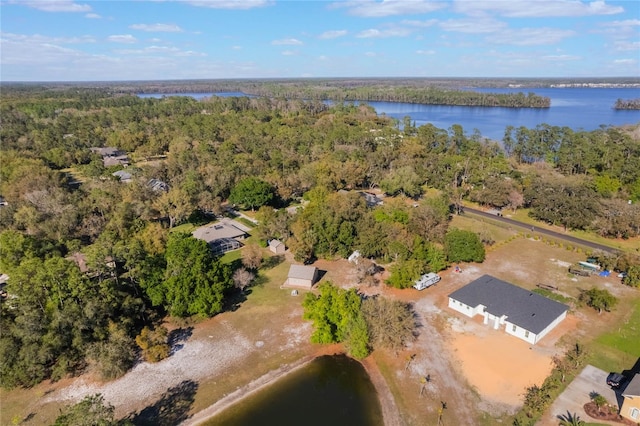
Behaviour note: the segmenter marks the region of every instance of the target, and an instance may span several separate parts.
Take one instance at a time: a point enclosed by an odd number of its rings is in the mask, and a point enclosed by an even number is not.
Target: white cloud
[[[3,40],[20,42],[27,45],[46,44],[74,44],[95,43],[96,39],[92,36],[86,35],[75,37],[56,37],[44,36],[39,34],[29,35],[2,32],[0,34]]]
[[[332,4],[331,8],[349,8],[349,14],[362,17],[380,17],[415,14],[422,14],[432,12],[446,7],[447,3],[428,0],[384,0],[380,1],[374,0],[351,0],[353,1],[337,2]]]
[[[488,33],[492,33],[500,30],[506,27],[506,23],[491,19],[450,19],[439,24],[443,30],[457,32],[473,34]]]
[[[640,51],[640,41],[619,40],[614,42],[613,46],[616,51]]]
[[[218,9],[235,9],[246,10],[258,7],[271,6],[274,2],[268,0],[192,0],[186,2],[189,4],[198,7],[204,7]]]
[[[506,1],[484,0],[456,0],[454,4],[454,11],[474,16],[485,16],[489,13],[496,13],[502,16],[509,17],[573,17],[597,15],[607,15],[616,14],[624,12],[624,8],[620,6],[616,6],[608,4],[604,1],[599,1],[585,2],[578,0],[512,0]]]
[[[303,42],[294,38],[289,38],[287,39],[283,39],[275,40],[270,43],[273,45],[301,45],[304,43]]]
[[[421,55],[432,55],[436,53],[435,50],[418,50],[417,49],[416,54]]]
[[[297,52],[295,51],[289,50],[286,50],[281,52],[281,54],[285,56],[292,56],[297,55]]]
[[[612,61],[616,64],[628,65],[637,63],[638,61],[635,59],[629,58],[625,58],[627,59],[619,59]]]
[[[387,29],[383,30],[375,29],[368,29],[362,31],[355,36],[358,38],[378,38],[399,37],[403,37],[407,36],[412,32],[406,28],[395,28],[393,29]]]
[[[235,45],[231,47],[231,49],[236,50],[241,50],[242,48],[242,46],[236,45]]]
[[[29,0],[25,1],[13,1],[10,3],[24,5],[34,9],[49,12],[90,12],[92,9],[90,5],[86,4],[78,4],[71,0]]]
[[[493,43],[522,46],[533,45],[540,45],[555,44],[568,37],[574,36],[575,32],[571,30],[566,30],[551,28],[522,28],[520,29],[511,29],[488,35],[487,40]]]
[[[137,39],[133,36],[129,34],[125,34],[127,35],[112,35],[108,37],[107,36],[108,41],[119,43],[125,43],[129,44],[138,42],[137,41]]]
[[[404,25],[421,28],[426,28],[430,27],[434,25],[438,22],[435,18],[430,20],[423,21],[413,20],[403,20],[401,23]]]
[[[134,24],[129,26],[131,29],[149,32],[180,32],[184,31],[177,25],[173,24],[168,24],[157,23],[153,24]]]
[[[571,55],[564,54],[560,55],[548,55],[542,56],[539,58],[543,60],[554,61],[573,61],[580,60],[583,58],[582,57],[575,55]]]
[[[203,57],[207,56],[207,54],[202,52],[198,52],[189,50],[190,51],[181,51],[177,53],[176,52],[176,56],[181,57]]]
[[[369,52],[365,52],[364,55],[368,57],[375,57],[378,55],[374,52],[368,51]]]
[[[93,13],[87,13],[86,15],[85,13],[85,18],[92,19],[101,19],[101,16],[99,14]]]
[[[321,39],[332,39],[344,36],[349,32],[346,30],[329,30],[331,31],[326,31],[318,36]]]

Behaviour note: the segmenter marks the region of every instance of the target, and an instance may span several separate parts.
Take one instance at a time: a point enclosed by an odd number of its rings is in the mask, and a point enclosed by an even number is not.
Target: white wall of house
[[[510,322],[505,315],[499,317],[486,311],[484,306],[480,305],[473,307],[467,305],[450,297],[448,307],[469,317],[473,317],[476,315],[483,315],[483,323],[491,327],[496,330],[500,329],[504,324],[504,329],[506,333],[519,338],[531,344],[535,344],[543,337],[560,323],[566,316],[566,311],[564,312],[552,322],[543,330],[540,333],[536,334],[514,324]]]
[[[472,307],[465,304],[452,298],[449,298],[449,302],[448,306],[453,309],[469,317],[473,317],[478,314],[484,314],[484,305],[479,305],[475,307]]]
[[[291,286],[305,288],[310,289],[312,288],[312,284],[311,280],[299,278],[291,277],[290,276],[287,280],[286,285]]]
[[[568,311],[565,311],[552,322],[543,330],[539,333],[538,332],[536,340],[534,343],[538,341],[548,333],[554,328],[562,321],[566,318],[567,312]]]
[[[535,344],[538,338],[536,334],[516,325],[511,323],[507,320],[505,324],[505,333],[509,334],[519,338],[531,344]]]

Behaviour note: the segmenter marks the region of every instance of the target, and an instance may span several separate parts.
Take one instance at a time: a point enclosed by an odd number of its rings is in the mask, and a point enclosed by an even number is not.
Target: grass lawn
[[[629,314],[619,324],[615,329],[604,333],[598,336],[593,342],[590,349],[591,364],[606,371],[620,371],[631,368],[638,360],[640,356],[640,303],[637,303],[638,299],[636,299],[635,306],[631,307]],[[624,309],[621,305],[618,309]]]

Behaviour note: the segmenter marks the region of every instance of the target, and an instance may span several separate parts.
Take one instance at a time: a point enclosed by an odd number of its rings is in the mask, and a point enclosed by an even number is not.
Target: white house
[[[566,316],[568,306],[488,275],[485,275],[449,295],[448,307],[469,317],[482,315],[484,324],[490,325],[497,330],[503,328],[506,333],[513,335],[532,344],[536,343],[562,321]]]

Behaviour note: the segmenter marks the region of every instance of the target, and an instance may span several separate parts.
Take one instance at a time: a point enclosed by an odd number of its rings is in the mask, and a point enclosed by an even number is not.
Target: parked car
[[[625,383],[627,379],[626,378],[625,376],[619,373],[618,373],[613,372],[608,375],[607,380],[607,384],[613,388],[618,388]]]

